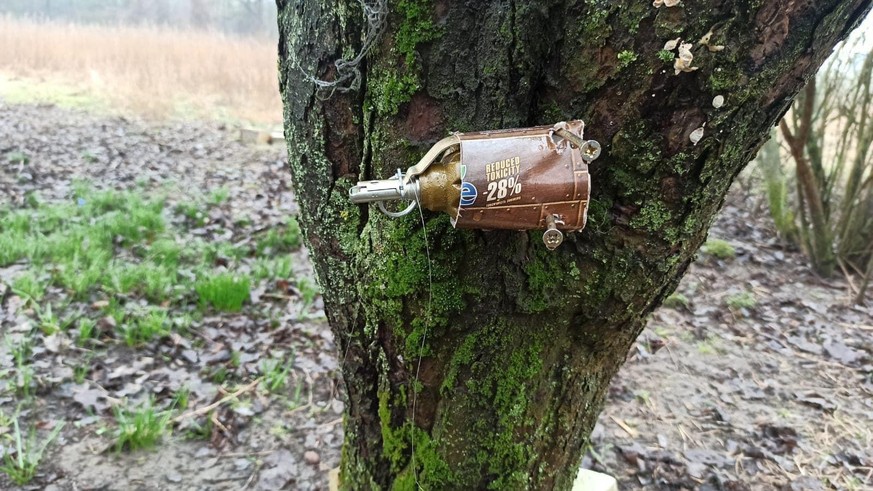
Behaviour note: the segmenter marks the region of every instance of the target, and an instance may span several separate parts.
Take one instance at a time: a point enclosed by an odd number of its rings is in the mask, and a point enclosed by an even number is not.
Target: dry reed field
[[[36,85],[47,82],[71,85],[107,102],[111,107],[154,117],[180,116],[237,119],[266,124],[281,122],[281,103],[278,93],[276,46],[274,41],[261,38],[240,38],[213,32],[172,30],[167,28],[90,26],[27,20],[0,16],[0,74],[38,92]]]

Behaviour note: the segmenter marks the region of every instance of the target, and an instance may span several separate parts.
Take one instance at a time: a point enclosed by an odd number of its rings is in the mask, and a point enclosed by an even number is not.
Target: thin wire
[[[429,248],[429,243],[426,230],[426,223],[423,214],[418,187],[416,185],[415,190],[416,203],[417,202],[422,225],[423,236],[428,263],[428,281],[429,279],[427,314],[425,318],[423,332],[419,352],[415,377],[415,381],[419,380],[421,364],[432,308],[433,285],[432,270],[432,261]],[[413,384],[412,419],[412,427],[410,433],[411,455],[411,462],[415,484],[418,489],[423,489],[418,480],[415,458],[415,420],[417,396],[417,390]]]
[[[388,13],[387,0],[374,0],[369,3],[365,0],[358,0],[362,8],[364,18],[367,24],[362,46],[358,53],[351,59],[339,59],[334,61],[336,72],[332,81],[322,80],[305,71],[295,59],[294,63],[308,81],[312,83],[319,89],[325,90],[330,89],[326,98],[318,97],[322,100],[327,100],[336,92],[359,91],[362,77],[359,66],[385,29]]]
[[[344,380],[344,376],[343,373],[345,364],[352,342],[352,338],[355,331],[353,327],[349,332],[346,340],[347,344],[341,362],[339,366],[339,377]],[[332,392],[331,390],[330,400],[332,400],[336,397],[339,384],[339,380],[337,383],[333,385]]]
[[[415,189],[415,202],[418,206],[422,227],[425,249],[428,262],[428,301],[424,326],[419,352],[415,376],[416,381],[419,379],[422,357],[430,321],[433,299],[433,286],[432,261],[426,227],[426,223],[423,214],[418,186]],[[415,456],[415,417],[417,402],[417,392],[413,384],[412,419],[412,428],[410,432],[411,460],[415,484],[418,489],[423,489],[418,480]],[[348,333],[347,344],[340,365],[340,374],[341,376],[351,346],[351,342],[354,330]],[[337,384],[332,391],[331,400],[335,395]]]

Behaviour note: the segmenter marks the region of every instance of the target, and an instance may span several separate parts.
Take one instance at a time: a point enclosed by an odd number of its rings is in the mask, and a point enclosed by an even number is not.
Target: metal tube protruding
[[[405,182],[403,173],[398,169],[396,174],[390,179],[365,181],[359,182],[349,190],[350,201],[355,204],[377,203],[381,211],[390,217],[397,218],[410,213],[418,202],[418,181]],[[412,202],[405,209],[395,212],[387,209],[385,201],[406,200]]]
[[[352,203],[359,204],[395,200],[416,200],[416,188],[418,185],[417,181],[407,182],[402,172],[398,169],[396,174],[391,179],[363,181],[359,182],[349,190],[349,196]]]
[[[364,204],[374,202],[392,200],[398,200],[402,198],[402,190],[403,182],[395,179],[388,179],[386,180],[377,180],[360,182],[349,190],[349,194],[351,202],[357,204]]]
[[[547,229],[543,235],[543,241],[546,247],[550,250],[554,250],[564,241],[564,234],[557,228],[559,225],[563,226],[564,222],[556,215],[548,215],[546,218]]]

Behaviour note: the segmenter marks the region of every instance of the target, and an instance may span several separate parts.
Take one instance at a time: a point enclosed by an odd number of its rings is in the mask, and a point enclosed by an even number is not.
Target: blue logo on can
[[[475,201],[478,195],[477,188],[472,184],[468,182],[463,182],[462,184],[460,205],[461,207],[468,206],[472,205]]]

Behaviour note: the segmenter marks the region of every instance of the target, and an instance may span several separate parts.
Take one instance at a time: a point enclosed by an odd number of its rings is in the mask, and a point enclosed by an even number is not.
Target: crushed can
[[[588,165],[600,155],[601,147],[597,141],[583,139],[584,122],[576,120],[549,126],[453,134],[435,144],[417,164],[389,179],[362,181],[350,189],[350,201],[361,204],[375,202],[383,212],[393,217],[403,216],[418,206],[436,212],[447,212],[456,228],[526,230],[545,230],[543,240],[547,248],[554,250],[563,242],[563,232],[578,231],[585,227],[591,186]],[[406,200],[412,202],[402,211],[390,211],[384,203],[392,200]]]

